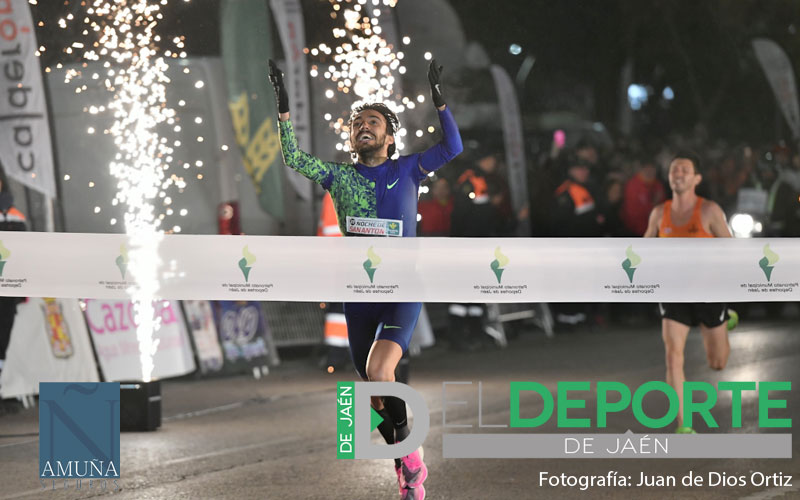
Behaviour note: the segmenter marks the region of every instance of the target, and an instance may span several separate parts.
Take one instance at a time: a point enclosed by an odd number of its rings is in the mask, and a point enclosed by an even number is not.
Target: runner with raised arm
[[[299,149],[290,119],[288,97],[281,70],[270,60],[270,79],[275,90],[278,105],[281,145],[285,164],[318,184],[331,193],[342,233],[346,236],[367,234],[363,228],[370,228],[370,235],[416,237],[418,191],[420,183],[430,173],[455,158],[463,149],[457,125],[442,96],[440,81],[441,68],[434,59],[430,64],[428,75],[433,102],[437,109],[442,129],[442,140],[424,152],[393,158],[396,149],[394,136],[400,126],[395,113],[382,103],[363,104],[352,110],[349,124],[350,148],[355,157],[352,163],[325,162]],[[369,381],[390,382],[395,380],[395,369],[408,346],[421,309],[421,303],[345,303],[349,345],[355,367],[362,379]],[[388,444],[402,441],[408,434],[406,403],[396,397],[372,397],[372,406],[384,418],[378,429]],[[425,498],[425,490],[422,484],[428,473],[419,450],[394,462],[401,498],[418,500]]]

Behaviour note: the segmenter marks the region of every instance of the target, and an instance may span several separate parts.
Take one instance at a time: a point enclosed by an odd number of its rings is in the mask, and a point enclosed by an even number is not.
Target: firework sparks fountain
[[[142,369],[142,381],[150,382],[154,366],[153,359],[159,343],[155,336],[160,327],[160,318],[156,318],[154,302],[158,297],[160,260],[158,250],[164,234],[155,204],[159,196],[173,181],[164,174],[172,159],[172,150],[166,138],[160,136],[157,129],[163,123],[172,124],[175,119],[175,111],[166,105],[165,90],[168,82],[166,57],[177,57],[178,53],[167,50],[163,55],[159,53],[160,36],[153,31],[162,17],[160,8],[168,3],[164,0],[95,0],[86,10],[84,37],[97,36],[94,42],[75,42],[72,47],[89,47],[84,54],[84,60],[101,63],[105,70],[104,87],[112,96],[105,108],[113,114],[113,123],[106,132],[111,135],[117,150],[114,160],[108,165],[111,175],[117,179],[117,194],[112,204],[122,204],[125,208],[124,221],[129,247],[127,269],[134,282],[127,290],[134,305],[134,315]],[[80,70],[69,70],[67,80],[80,77]],[[182,37],[176,37],[172,42],[182,49]],[[78,87],[75,92],[79,92],[86,87]]]

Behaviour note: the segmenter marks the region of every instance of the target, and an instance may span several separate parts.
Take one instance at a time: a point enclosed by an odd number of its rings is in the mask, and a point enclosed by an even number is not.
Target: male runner
[[[699,159],[694,153],[680,152],[670,163],[668,175],[669,184],[673,192],[672,198],[652,209],[644,237],[731,237],[724,213],[719,205],[696,195],[695,189],[702,179]],[[690,327],[700,325],[708,363],[712,369],[721,370],[726,366],[730,350],[727,331],[727,308],[725,304],[706,303],[692,304],[661,304],[659,306],[662,319],[662,337],[665,345],[666,363],[666,380],[677,392],[679,404],[677,433],[695,433],[692,428],[683,424],[684,349]]]
[[[392,223],[400,225],[399,236],[412,237],[416,236],[418,191],[420,182],[430,173],[455,158],[463,149],[457,126],[443,99],[440,83],[441,68],[434,59],[430,64],[428,75],[433,102],[437,109],[442,129],[443,140],[424,152],[391,159],[396,149],[394,135],[400,126],[397,117],[384,103],[364,104],[352,110],[349,124],[350,148],[357,160],[352,163],[325,162],[299,149],[290,121],[288,97],[281,72],[270,60],[270,78],[277,96],[282,152],[286,165],[330,191],[335,206],[341,231],[346,236],[356,235],[356,229],[366,223],[381,221],[386,228]],[[355,368],[364,381],[395,381],[395,368],[408,347],[421,307],[421,303],[346,303],[345,308],[349,345]],[[401,441],[409,435],[405,402],[395,397],[372,397],[372,405],[384,420],[378,429],[389,445]],[[427,469],[418,450],[394,462],[402,499],[418,499],[426,497],[422,482],[427,478]]]

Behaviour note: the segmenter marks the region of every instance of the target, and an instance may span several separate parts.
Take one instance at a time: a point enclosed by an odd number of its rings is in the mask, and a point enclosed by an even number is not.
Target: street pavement
[[[454,352],[438,345],[412,360],[410,385],[423,395],[429,408],[431,428],[424,445],[430,475],[426,483],[427,499],[612,498],[660,499],[665,498],[758,500],[800,498],[800,441],[797,430],[758,430],[757,396],[746,394],[743,400],[743,429],[730,429],[731,398],[722,396],[712,413],[720,424],[718,430],[695,425],[700,433],[792,432],[792,459],[448,459],[442,457],[443,434],[466,429],[444,429],[442,422],[442,382],[473,382],[455,392],[452,399],[466,399],[469,405],[447,405],[447,424],[478,425],[477,384],[481,382],[481,418],[484,425],[509,423],[509,381],[538,381],[554,391],[558,381],[617,381],[634,388],[647,381],[664,379],[663,348],[658,324],[646,327],[609,328],[560,334],[549,340],[539,331],[525,331],[504,349],[489,347],[473,352]],[[259,499],[398,499],[395,474],[390,460],[336,460],[336,380],[355,380],[350,369],[327,374],[317,367],[314,359],[291,360],[257,381],[250,376],[162,381],[163,423],[159,431],[121,434],[121,477],[112,497],[122,499],[226,498]],[[795,387],[800,380],[800,336],[793,321],[742,324],[730,335],[731,355],[727,368],[718,373],[707,366],[700,333],[692,331],[686,349],[686,378],[714,383],[724,380],[758,381],[789,380]],[[41,486],[38,479],[38,410],[32,409],[0,417],[0,498],[84,498],[109,494],[114,486],[75,489],[75,483]],[[638,481],[640,473],[678,477],[678,487],[594,487],[583,491],[578,487],[540,485],[540,471],[556,475],[607,475],[611,470]],[[791,486],[757,486],[681,487],[680,478],[690,473],[706,476],[711,472],[750,477],[754,473],[792,475]],[[601,431],[578,429],[574,432],[654,433],[637,422],[629,410],[609,418],[609,427]],[[781,392],[788,400],[788,410],[771,410],[770,416],[795,416],[800,405],[800,391]],[[597,404],[590,392],[586,410],[577,410],[569,416],[592,416]],[[555,415],[547,425],[522,432],[572,432],[555,428]],[[530,400],[523,411],[538,414],[542,404]],[[655,414],[666,405],[654,400],[649,405]],[[482,429],[487,432],[519,432],[515,430]]]

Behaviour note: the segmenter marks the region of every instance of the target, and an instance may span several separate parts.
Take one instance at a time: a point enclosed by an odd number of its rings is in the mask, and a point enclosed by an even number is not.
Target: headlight
[[[737,213],[732,216],[731,221],[731,227],[736,237],[742,237],[746,238],[751,237],[755,227],[755,222],[752,216],[748,214]]]

